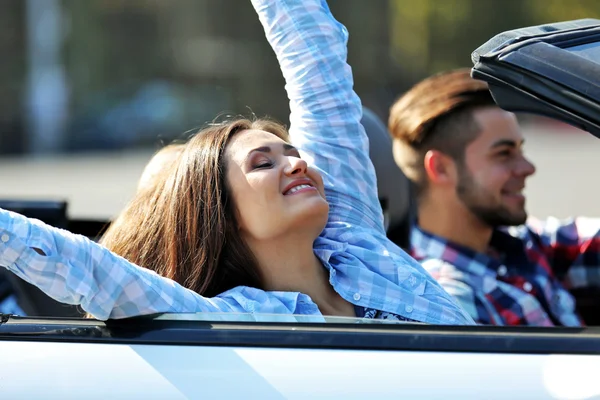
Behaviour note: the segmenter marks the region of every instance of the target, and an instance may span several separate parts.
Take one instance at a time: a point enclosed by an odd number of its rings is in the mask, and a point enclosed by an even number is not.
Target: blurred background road
[[[221,114],[267,115],[287,123],[288,105],[282,75],[249,1],[235,0],[2,0],[0,10],[0,198],[68,198],[72,217],[113,217],[133,194],[141,170],[160,143],[178,139]],[[400,94],[425,77],[444,70],[471,66],[470,53],[495,35],[510,29],[580,18],[600,18],[599,0],[538,0],[516,1],[476,0],[328,0],[334,14],[350,31],[348,59],[353,71],[355,87],[364,104],[385,120],[390,105]],[[530,212],[539,216],[600,215],[596,210],[597,184],[593,175],[598,166],[597,140],[583,133],[538,121],[526,128],[530,158],[538,164],[538,175],[530,180],[528,188]]]
[[[69,212],[72,217],[92,217],[109,218],[114,216],[133,195],[139,177],[146,163],[153,154],[153,150],[140,150],[41,157],[5,157],[0,160],[0,198],[69,199]],[[600,188],[594,172],[600,170],[600,140],[589,134],[557,124],[538,124],[534,127],[523,127],[526,138],[526,152],[537,167],[537,172],[527,183],[527,201],[530,214],[540,217],[550,216],[565,217],[575,215],[600,216]]]

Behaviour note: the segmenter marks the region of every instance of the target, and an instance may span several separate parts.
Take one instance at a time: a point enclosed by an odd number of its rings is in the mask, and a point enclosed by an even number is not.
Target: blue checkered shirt
[[[314,251],[328,270],[331,284],[342,297],[357,306],[373,309],[432,324],[473,324],[473,320],[418,263],[386,238],[381,207],[377,197],[375,172],[368,154],[368,139],[360,122],[362,111],[360,100],[354,91],[351,69],[346,62],[348,32],[331,14],[325,0],[252,0],[253,4],[281,66],[290,103],[291,138],[308,163],[318,168],[324,179],[330,212],[326,228],[314,243]],[[0,211],[0,263],[61,302],[76,304],[99,319],[118,318],[161,312],[247,312],[257,314],[296,314],[321,316],[318,307],[307,295],[294,292],[268,292],[248,287],[237,287],[213,298],[205,298],[149,270],[138,267],[85,238],[6,211]],[[40,256],[32,247],[41,249],[47,256]]]

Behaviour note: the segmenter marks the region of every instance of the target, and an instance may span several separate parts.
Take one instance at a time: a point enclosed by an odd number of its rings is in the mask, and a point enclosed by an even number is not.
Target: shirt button
[[[523,285],[523,289],[527,292],[531,292],[531,291],[533,288],[532,284],[529,282],[525,282]]]
[[[408,304],[405,308],[405,311],[409,313],[411,313],[413,311],[413,307],[409,305]]]
[[[502,265],[498,268],[497,273],[500,276],[505,276],[507,274],[507,270],[506,266]]]
[[[360,300],[361,296],[359,293],[355,293],[353,297],[354,300],[356,301]]]
[[[9,235],[7,234],[3,234],[0,238],[0,240],[4,243],[8,242],[9,240]]]

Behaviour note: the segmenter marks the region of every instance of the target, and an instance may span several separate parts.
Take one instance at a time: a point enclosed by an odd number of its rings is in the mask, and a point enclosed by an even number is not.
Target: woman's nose
[[[302,174],[306,174],[308,166],[305,160],[304,160],[300,158],[290,156],[289,158],[288,156],[288,164],[286,167],[285,173],[289,175]]]

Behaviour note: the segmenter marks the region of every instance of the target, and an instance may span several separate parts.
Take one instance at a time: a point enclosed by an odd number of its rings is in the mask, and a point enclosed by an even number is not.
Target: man
[[[392,106],[389,121],[389,128],[393,138],[394,157],[398,165],[415,186],[418,206],[418,220],[411,233],[411,252],[447,291],[453,295],[478,323],[499,325],[578,326],[583,323],[575,308],[574,296],[567,290],[600,287],[600,224],[596,221],[580,218],[564,222],[553,219],[542,222],[528,221],[523,191],[527,178],[534,174],[536,168],[523,154],[523,137],[514,115],[496,106],[485,83],[471,78],[467,68],[433,76],[417,84]]]

